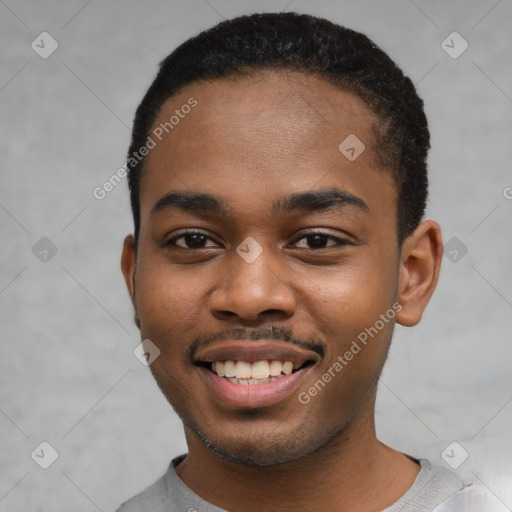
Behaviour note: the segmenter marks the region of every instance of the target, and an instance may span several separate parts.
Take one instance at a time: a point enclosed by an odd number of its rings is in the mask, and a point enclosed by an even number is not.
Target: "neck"
[[[189,452],[186,458],[176,469],[179,478],[191,489],[205,500],[226,510],[235,510],[239,512],[258,512],[263,509],[285,511],[307,510],[311,512],[321,511],[326,512],[344,510],[358,512],[382,510],[399,499],[413,483],[419,471],[419,466],[402,454],[384,445],[376,438],[373,415],[375,395],[372,400],[363,406],[349,424],[317,451],[299,459],[282,464],[259,467],[238,465],[222,459],[211,451],[190,429],[185,428]]]

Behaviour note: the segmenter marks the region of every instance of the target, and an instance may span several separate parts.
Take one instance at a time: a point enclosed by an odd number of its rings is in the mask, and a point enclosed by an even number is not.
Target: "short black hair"
[[[428,193],[427,154],[430,147],[430,135],[422,101],[417,94],[413,83],[398,67],[391,58],[365,35],[323,19],[309,15],[287,12],[283,13],[260,13],[227,20],[185,41],[161,62],[159,72],[136,111],[127,163],[131,205],[134,221],[134,234],[137,247],[140,228],[140,211],[139,194],[144,158],[132,158],[146,143],[163,103],[192,82],[249,74],[261,70],[289,70],[316,76],[357,95],[372,109],[378,121],[373,127],[379,161],[391,171],[398,188],[397,231],[399,243],[412,233],[423,218]]]

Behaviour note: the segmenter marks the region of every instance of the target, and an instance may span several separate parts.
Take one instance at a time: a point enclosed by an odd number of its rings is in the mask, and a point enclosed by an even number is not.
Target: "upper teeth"
[[[283,362],[276,360],[266,361],[268,360],[262,360],[254,362],[226,360],[228,361],[216,361],[212,363],[212,370],[222,377],[244,379],[266,379],[270,377],[276,377],[283,373],[287,375],[291,374],[293,370],[298,368],[301,364],[288,361]]]

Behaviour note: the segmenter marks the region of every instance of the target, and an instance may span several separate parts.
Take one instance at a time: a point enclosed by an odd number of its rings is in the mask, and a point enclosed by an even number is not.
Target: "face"
[[[400,269],[400,252],[397,237],[397,189],[388,171],[379,165],[372,128],[377,119],[359,98],[320,79],[292,73],[266,72],[251,76],[192,84],[165,103],[154,126],[164,123],[192,97],[198,102],[148,153],[140,190],[141,230],[136,264],[131,237],[125,244],[122,264],[140,323],[141,337],[152,341],[161,351],[150,367],[159,387],[183,420],[215,452],[236,462],[263,465],[292,460],[314,452],[347,427],[373,392],[389,347],[395,318]],[[341,142],[353,133],[365,147],[353,143],[338,149]]]

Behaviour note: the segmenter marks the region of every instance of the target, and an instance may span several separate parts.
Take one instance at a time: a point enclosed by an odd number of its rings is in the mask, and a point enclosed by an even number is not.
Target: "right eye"
[[[195,231],[188,231],[180,234],[170,239],[165,245],[178,247],[184,249],[199,249],[211,247],[219,247],[208,235],[203,232]]]

